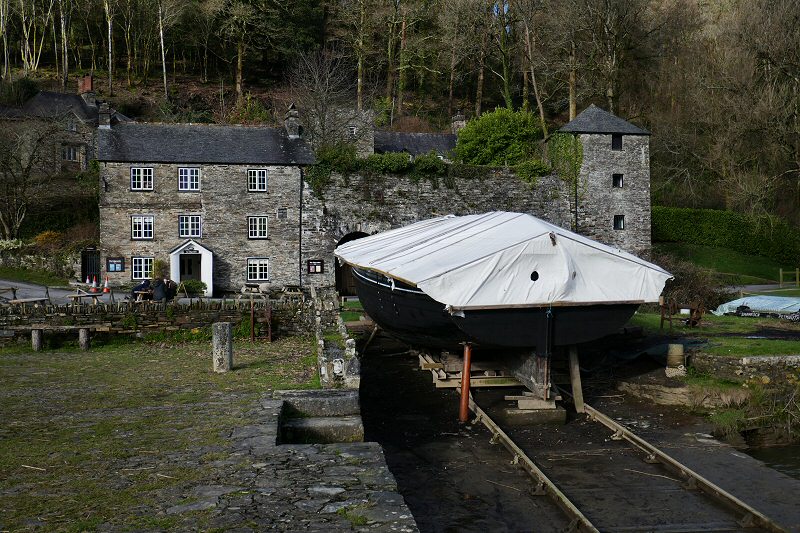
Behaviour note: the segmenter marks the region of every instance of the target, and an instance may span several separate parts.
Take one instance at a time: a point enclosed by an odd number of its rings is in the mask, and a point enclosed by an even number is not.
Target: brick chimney
[[[96,96],[93,85],[93,76],[90,74],[79,78],[78,79],[78,93],[84,100],[86,104],[93,107],[97,107]]]
[[[451,128],[452,134],[458,134],[458,132],[466,126],[466,119],[460,110],[451,118]]]
[[[111,125],[111,112],[108,103],[104,102],[99,105],[98,123],[98,127],[104,129],[110,129]]]
[[[284,122],[285,128],[289,138],[292,139],[298,139],[300,136],[301,127],[300,123],[299,114],[293,102],[289,107]]]

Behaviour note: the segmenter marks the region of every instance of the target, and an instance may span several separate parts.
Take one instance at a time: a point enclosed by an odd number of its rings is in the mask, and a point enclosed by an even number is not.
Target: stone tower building
[[[573,216],[577,221],[577,232],[604,243],[610,244],[639,255],[649,255],[651,243],[651,220],[649,132],[595,106],[591,105],[558,131],[578,136],[583,148],[583,159],[579,177],[578,198],[572,199],[571,206]]]

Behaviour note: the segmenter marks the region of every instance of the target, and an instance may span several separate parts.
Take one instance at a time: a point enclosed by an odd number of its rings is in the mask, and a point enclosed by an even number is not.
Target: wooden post
[[[88,328],[79,328],[79,345],[80,349],[85,351],[90,349],[90,339],[89,332]]]
[[[795,279],[797,288],[798,287],[800,287],[800,268],[796,268],[796,273],[795,271],[796,276]]]
[[[233,355],[232,346],[232,330],[230,322],[220,322],[212,324],[212,347],[213,371],[220,373],[227,372],[232,369],[232,359]]]
[[[464,352],[461,385],[461,393],[459,415],[459,421],[463,423],[468,421],[469,411],[469,397],[470,383],[471,361],[471,356],[472,348],[470,343],[464,343]]]
[[[782,288],[783,286],[783,270],[781,267],[779,270],[779,288]]]
[[[570,375],[574,405],[577,413],[583,413],[585,412],[579,363],[577,350],[577,346],[571,345],[569,348],[569,363]]]
[[[31,339],[32,349],[35,351],[41,351],[43,342],[43,331],[40,329],[32,329],[31,332]]]

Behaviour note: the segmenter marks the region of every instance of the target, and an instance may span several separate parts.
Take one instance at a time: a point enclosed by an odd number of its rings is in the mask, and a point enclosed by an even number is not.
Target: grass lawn
[[[255,423],[253,408],[267,391],[278,388],[319,388],[313,338],[287,338],[271,343],[236,342],[234,349],[234,372],[218,375],[211,371],[210,343],[136,343],[95,347],[87,353],[68,348],[35,353],[23,346],[0,349],[0,530],[38,529],[68,531],[92,530],[103,524],[113,530],[138,529],[161,530],[176,526],[177,517],[152,513],[154,502],[173,499],[192,483],[213,476],[213,461],[228,457],[225,440],[234,428]]]
[[[763,291],[760,291],[756,293],[745,293],[748,294],[757,294],[770,296],[791,297],[797,298],[800,297],[800,288],[782,288],[784,289],[779,289]]]
[[[631,320],[629,325],[642,327],[646,335],[670,335],[674,340],[696,341],[705,342],[700,349],[703,353],[736,357],[762,355],[800,355],[800,324],[780,319],[727,316],[718,317],[709,313],[704,316],[700,327],[690,328],[680,321],[680,315],[673,317],[673,327],[671,335],[667,322],[662,332],[659,327],[661,314],[652,312],[638,312]],[[759,337],[781,337],[795,337],[791,340]]]
[[[776,264],[773,260],[760,256],[742,254],[730,249],[684,243],[654,243],[653,248],[655,254],[665,254],[689,261],[701,267],[715,272],[723,283],[732,285],[769,283],[778,281],[780,268],[793,271],[799,265],[784,265]]]
[[[348,300],[343,303],[343,309],[340,313],[341,317],[344,322],[358,321],[363,314],[363,308],[359,300]]]
[[[19,268],[0,266],[0,279],[15,281],[19,281],[32,283],[49,286],[64,286],[68,285],[68,280],[56,276],[51,273],[42,271]]]

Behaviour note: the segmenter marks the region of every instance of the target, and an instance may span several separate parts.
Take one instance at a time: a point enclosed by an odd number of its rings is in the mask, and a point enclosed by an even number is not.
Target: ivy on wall
[[[332,184],[332,172],[342,175],[347,185],[351,176],[357,173],[371,181],[381,179],[387,175],[407,176],[414,181],[428,180],[434,188],[438,188],[441,182],[448,188],[455,188],[455,179],[483,179],[499,168],[495,166],[491,166],[444,162],[434,151],[412,158],[406,153],[371,154],[365,158],[358,158],[354,145],[342,145],[319,148],[316,155],[316,163],[305,170],[305,178],[318,198],[322,198],[324,190]],[[538,178],[549,174],[551,170],[549,166],[541,161],[536,159],[524,161],[512,167],[518,177],[533,187],[538,183]]]

